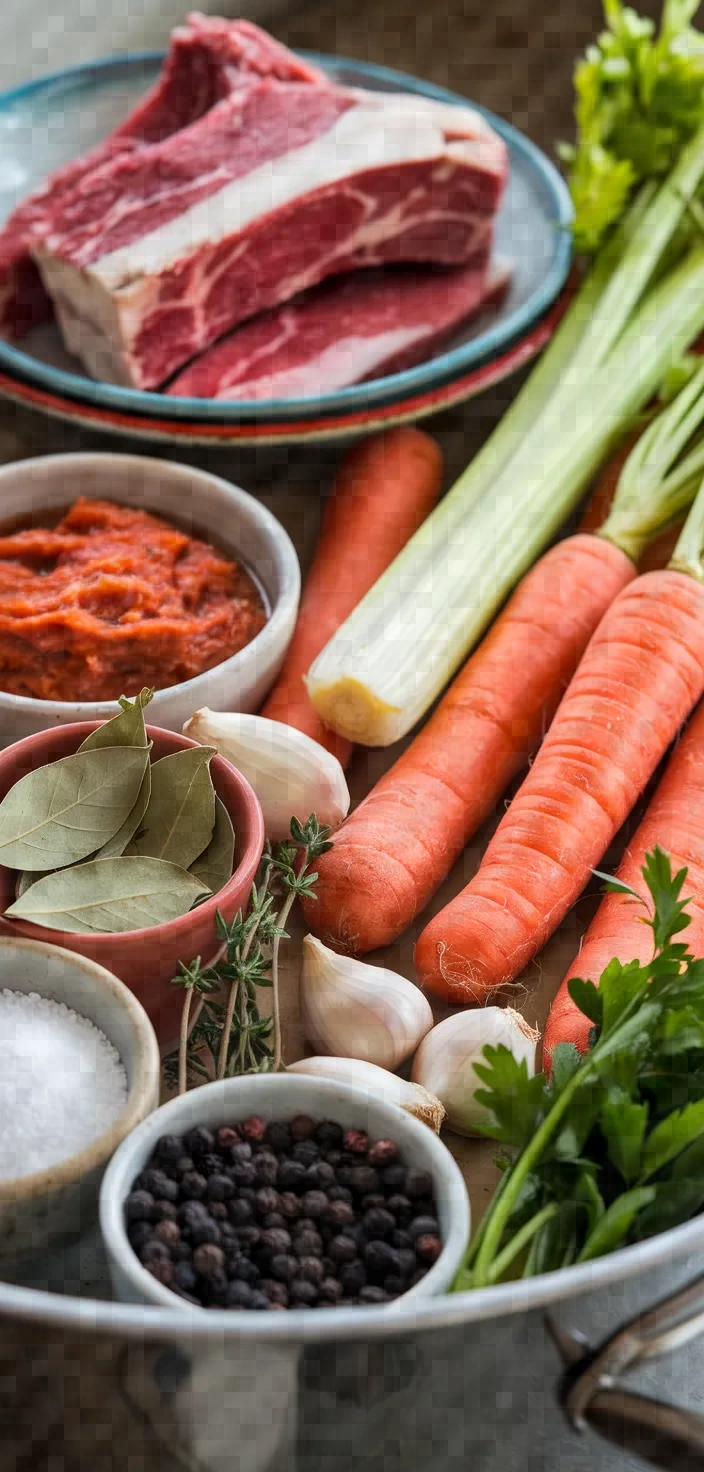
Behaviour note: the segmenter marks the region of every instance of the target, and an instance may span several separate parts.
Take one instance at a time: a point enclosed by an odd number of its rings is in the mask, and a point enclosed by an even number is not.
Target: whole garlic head
[[[518,1061],[525,1060],[531,1077],[535,1072],[536,1051],[540,1034],[527,1023],[520,1013],[511,1008],[487,1007],[465,1010],[446,1019],[433,1028],[423,1040],[414,1059],[411,1078],[440,1099],[446,1111],[446,1127],[460,1134],[476,1133],[476,1125],[488,1118],[487,1111],[475,1098],[475,1092],[484,1086],[475,1071],[475,1064],[484,1062],[483,1049],[487,1046],[504,1045]]]
[[[393,1071],[410,1056],[434,1024],[430,1004],[417,986],[391,970],[370,965],[355,958],[337,954],[310,934],[303,940],[303,961],[301,983],[301,1005],[303,1029],[306,1040],[322,1054],[358,1059]]]
[[[342,766],[336,757],[312,738],[290,726],[260,716],[237,712],[215,712],[203,707],[183,725],[183,733],[200,744],[212,746],[238,769],[253,788],[262,806],[266,836],[274,842],[289,837],[291,817],[296,817],[303,824],[313,812],[323,826],[337,828],[349,810],[350,796]]]

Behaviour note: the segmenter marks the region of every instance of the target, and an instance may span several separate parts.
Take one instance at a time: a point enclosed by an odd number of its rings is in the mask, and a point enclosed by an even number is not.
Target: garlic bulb
[[[412,1079],[437,1096],[447,1112],[446,1126],[459,1134],[473,1134],[477,1124],[487,1118],[487,1112],[475,1098],[475,1091],[484,1087],[475,1070],[475,1064],[484,1062],[482,1054],[485,1046],[505,1045],[517,1060],[525,1060],[530,1075],[534,1075],[536,1050],[540,1034],[527,1023],[520,1013],[510,1008],[486,1007],[465,1010],[447,1018],[436,1026],[425,1037],[414,1059],[412,1070]]]
[[[417,986],[391,970],[370,965],[355,958],[337,954],[310,934],[303,940],[303,961],[301,981],[301,1002],[303,1029],[307,1041],[320,1053],[359,1059],[393,1071],[410,1056],[434,1024],[429,1002]]]
[[[365,1090],[373,1097],[378,1097],[407,1111],[438,1133],[445,1117],[445,1111],[441,1102],[420,1085],[409,1082],[375,1065],[356,1059],[326,1056],[318,1056],[304,1059],[289,1066],[287,1072],[301,1073],[335,1079]]]
[[[338,826],[349,810],[350,798],[344,772],[338,759],[310,737],[292,727],[260,716],[238,712],[215,712],[203,707],[183,725],[183,733],[200,744],[215,746],[218,752],[235,766],[252,786],[262,806],[267,837],[276,842],[289,837],[291,817],[304,821],[314,812],[320,823],[333,828]]]

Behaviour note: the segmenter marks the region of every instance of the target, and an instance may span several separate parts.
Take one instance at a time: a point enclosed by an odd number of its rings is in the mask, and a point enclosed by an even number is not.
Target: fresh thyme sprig
[[[279,985],[279,953],[281,940],[288,938],[286,926],[295,897],[313,896],[317,875],[310,866],[331,847],[326,829],[312,813],[304,825],[293,817],[290,826],[290,840],[266,849],[246,913],[240,911],[229,925],[218,910],[216,921],[220,949],[211,964],[203,968],[199,957],[188,965],[181,963],[173,984],[185,988],[178,1058],[166,1061],[169,1074],[177,1076],[179,1093],[186,1092],[189,1080],[201,1082],[247,1073],[277,1071],[282,1067],[282,1048]],[[257,1002],[257,987],[272,987],[272,1017],[261,1017]],[[273,1053],[270,1043],[273,1031]]]

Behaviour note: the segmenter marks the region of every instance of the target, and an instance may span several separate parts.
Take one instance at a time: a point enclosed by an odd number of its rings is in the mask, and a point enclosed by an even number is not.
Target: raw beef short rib
[[[297,295],[330,275],[359,268],[406,261],[484,267],[490,254],[493,222],[507,175],[506,147],[475,111],[405,94],[386,94],[250,75],[239,88],[170,138],[98,166],[33,229],[33,253],[55,306],[66,344],[99,379],[151,390],[240,322]]]
[[[410,367],[428,357],[483,307],[503,296],[511,275],[507,266],[493,271],[474,267],[449,268],[401,266],[360,272],[327,281],[301,297],[249,321],[215,344],[179,374],[167,390],[168,394],[226,401],[312,397]]]
[[[45,184],[17,206],[0,231],[0,332],[18,339],[51,314],[51,303],[29,251],[28,242],[32,231],[51,224],[61,205],[98,166],[159,143],[201,119],[210,109],[255,76],[270,76],[285,81],[326,85],[322,72],[301,60],[250,21],[231,22],[194,13],[172,33],[168,55],[155,85],[121,124],[110,135],[87,154],[56,171]]]

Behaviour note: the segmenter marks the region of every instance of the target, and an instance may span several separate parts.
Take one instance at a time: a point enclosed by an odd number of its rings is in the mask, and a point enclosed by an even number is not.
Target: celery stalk
[[[555,534],[607,452],[656,389],[666,370],[704,328],[704,250],[698,249],[654,287],[614,345],[571,390],[558,386],[546,416],[522,439],[520,454],[509,457],[491,483],[491,493],[465,499],[462,479],[316,659],[307,677],[313,704],[327,724],[349,738],[370,745],[387,745],[404,735],[427,710],[498,609],[513,585]],[[704,168],[704,133],[698,139]]]

